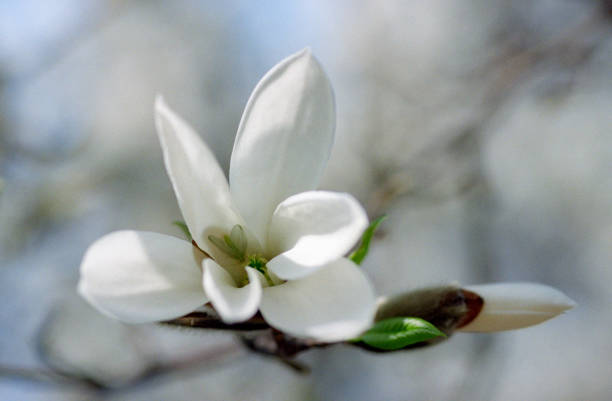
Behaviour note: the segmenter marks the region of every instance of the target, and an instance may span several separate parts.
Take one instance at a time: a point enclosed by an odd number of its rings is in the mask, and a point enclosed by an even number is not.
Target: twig
[[[234,355],[238,355],[246,349],[275,359],[298,373],[309,373],[309,367],[293,359],[299,354],[306,351],[342,344],[358,347],[369,351],[382,352],[359,342],[349,342],[327,343],[293,337],[269,327],[259,315],[248,321],[237,325],[224,324],[211,307],[165,323],[177,326],[198,329],[220,329],[240,332],[239,338],[242,343],[234,343],[215,347],[176,361],[156,361],[151,363],[137,375],[124,382],[110,383],[82,372],[59,358],[50,351],[46,336],[53,312],[43,325],[40,333],[38,350],[42,360],[49,367],[45,369],[31,369],[19,367],[0,366],[0,376],[10,377],[41,384],[79,386],[95,392],[118,392],[144,385],[166,374],[204,366],[217,366],[218,362]],[[396,316],[420,317],[429,321],[450,336],[456,328],[466,324],[477,315],[482,305],[482,299],[475,294],[454,286],[446,286],[419,290],[397,295],[381,302],[376,318],[377,321]],[[421,343],[404,349],[409,349],[436,344],[440,340]]]
[[[163,324],[177,326],[205,329],[212,329],[236,331],[249,331],[266,329],[270,327],[259,313],[252,318],[243,322],[232,324],[224,323],[212,308],[207,308],[207,310],[200,311],[191,313],[182,317],[168,321],[162,322]]]

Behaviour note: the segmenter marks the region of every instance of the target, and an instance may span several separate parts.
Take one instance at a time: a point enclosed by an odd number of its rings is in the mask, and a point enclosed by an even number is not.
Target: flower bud
[[[483,307],[475,318],[457,329],[461,331],[474,332],[491,332],[517,329],[538,324],[554,317],[574,307],[576,303],[560,291],[549,286],[533,283],[500,283],[469,286],[463,288],[480,296],[484,301]]]

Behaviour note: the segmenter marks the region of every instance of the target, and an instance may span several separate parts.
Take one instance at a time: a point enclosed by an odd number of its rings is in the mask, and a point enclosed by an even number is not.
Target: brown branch
[[[205,329],[213,329],[235,331],[245,331],[262,330],[270,328],[270,327],[259,313],[247,321],[231,324],[224,323],[216,312],[211,308],[205,308],[204,310],[191,313],[179,318],[168,321],[162,322],[162,324],[176,326]]]
[[[198,329],[217,329],[242,332],[239,336],[242,343],[234,343],[206,350],[183,359],[172,361],[158,361],[150,364],[136,376],[124,382],[109,383],[54,360],[51,353],[46,352],[43,339],[39,348],[43,360],[47,365],[48,369],[31,369],[18,367],[0,366],[0,376],[15,378],[41,384],[78,386],[95,392],[119,392],[147,384],[160,377],[173,372],[205,366],[215,366],[219,362],[233,355],[238,355],[247,349],[258,354],[270,357],[299,373],[308,373],[310,368],[294,359],[298,354],[313,349],[318,349],[340,344],[348,345],[374,352],[393,352],[376,349],[360,342],[346,342],[328,343],[293,337],[272,328],[258,315],[246,322],[230,325],[223,323],[211,307],[201,310],[163,324]],[[375,320],[378,321],[392,317],[420,317],[430,322],[449,336],[458,328],[466,324],[478,315],[483,303],[478,295],[455,286],[444,286],[423,289],[393,296],[381,302]],[[404,350],[433,345],[446,339],[443,338],[408,346]]]

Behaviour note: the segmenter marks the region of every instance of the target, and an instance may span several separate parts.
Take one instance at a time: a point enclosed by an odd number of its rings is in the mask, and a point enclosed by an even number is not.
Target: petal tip
[[[161,93],[157,93],[155,97],[155,99],[154,104],[156,109],[165,106],[165,100],[162,94]]]
[[[570,310],[578,306],[578,303],[568,296],[563,293],[559,291],[562,298],[561,297],[562,302],[558,304],[562,312],[565,312]]]
[[[294,54],[298,57],[301,57],[314,58],[313,54],[312,53],[312,49],[309,45]]]
[[[173,113],[166,102],[165,98],[161,94],[157,94],[155,98],[154,107],[156,121],[159,125],[159,121],[160,115],[169,116],[167,115]]]
[[[306,69],[314,69],[320,76],[324,77],[327,84],[331,90],[331,84],[329,84],[328,79],[320,62],[314,55],[310,46],[307,46],[301,50],[289,56],[276,65],[279,67],[285,65],[289,65],[293,63],[303,63],[307,66]]]
[[[203,287],[214,308],[220,316],[224,323],[229,324],[233,324],[245,321],[254,316],[259,308],[262,292],[262,285],[255,269],[251,270],[247,269],[247,274],[249,282],[246,286],[238,287],[235,281],[226,270],[210,259],[203,261],[204,274],[203,275]]]
[[[160,124],[162,123],[159,120],[162,115],[166,116],[172,112],[166,102],[165,98],[161,94],[157,94],[155,98],[154,105],[155,119],[157,126],[159,132],[161,128]]]

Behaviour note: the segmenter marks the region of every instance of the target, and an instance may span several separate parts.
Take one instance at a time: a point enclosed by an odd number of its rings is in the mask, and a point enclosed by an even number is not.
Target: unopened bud
[[[533,283],[500,283],[496,284],[489,284],[469,286],[463,288],[478,295],[484,300],[483,307],[474,319],[457,328],[457,330],[471,332],[490,332],[517,329],[538,324],[557,316],[565,311],[574,307],[576,303],[560,291],[549,286]]]
[[[421,318],[431,323],[444,333],[450,335],[456,328],[469,323],[480,312],[483,301],[478,295],[454,285],[424,288],[405,293],[397,294],[388,298],[380,298],[375,321],[380,321],[395,317],[416,317]]]

